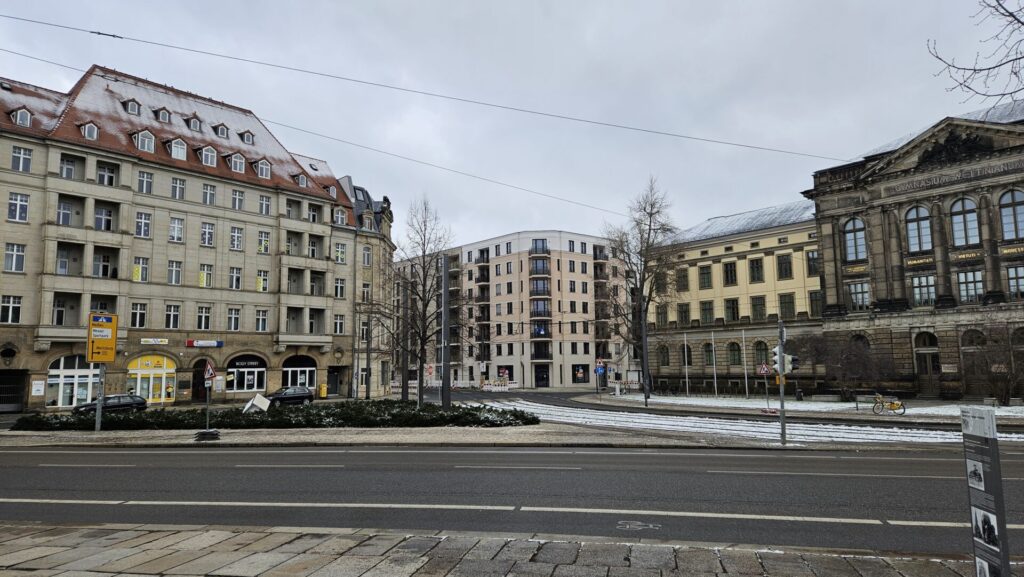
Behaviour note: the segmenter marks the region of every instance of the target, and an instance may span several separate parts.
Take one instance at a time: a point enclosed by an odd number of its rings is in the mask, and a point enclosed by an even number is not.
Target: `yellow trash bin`
[[[318,398],[323,399],[327,398],[327,383],[321,383],[318,387]]]

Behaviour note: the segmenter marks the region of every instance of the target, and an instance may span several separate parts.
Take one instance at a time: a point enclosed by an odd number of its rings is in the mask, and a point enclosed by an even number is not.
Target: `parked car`
[[[146,410],[147,406],[147,401],[143,398],[136,395],[110,395],[104,397],[103,411],[129,411],[138,412]],[[75,406],[72,410],[73,414],[91,413],[95,413],[96,409],[96,401]]]
[[[272,406],[279,406],[287,404],[295,404],[308,405],[312,403],[314,399],[314,394],[311,388],[303,386],[295,386],[284,388],[272,394],[267,396]]]

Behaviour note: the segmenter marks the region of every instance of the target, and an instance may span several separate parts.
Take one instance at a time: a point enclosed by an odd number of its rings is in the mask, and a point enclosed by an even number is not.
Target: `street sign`
[[[603,375],[605,372],[605,367],[600,365],[596,368],[597,374],[598,376]]]
[[[116,353],[117,316],[112,314],[90,314],[87,341],[87,362],[92,363],[111,363],[115,361]]]
[[[214,379],[216,376],[216,372],[211,362],[207,361],[206,366],[204,373],[204,378],[208,380]]]
[[[772,374],[772,370],[771,369],[766,362],[760,364],[757,370],[757,374],[761,376],[768,376]]]
[[[976,575],[983,576],[1010,575],[1009,549],[999,451],[997,440],[995,413],[994,409],[982,407],[963,407],[961,411],[963,439],[970,512]]]
[[[191,348],[222,348],[224,343],[222,340],[199,340],[187,339],[185,342],[185,346]]]

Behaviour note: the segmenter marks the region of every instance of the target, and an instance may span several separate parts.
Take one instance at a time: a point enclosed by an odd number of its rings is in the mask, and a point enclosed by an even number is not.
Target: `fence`
[[[480,389],[486,391],[506,392],[512,389],[517,389],[522,388],[521,384],[516,381],[486,381],[482,384],[475,381],[452,381],[451,384],[452,389]],[[392,395],[401,395],[402,384],[399,380],[390,382]],[[442,384],[440,380],[428,380],[425,384],[425,389],[440,389]],[[418,381],[414,380],[409,380],[409,391],[411,395],[418,391]]]

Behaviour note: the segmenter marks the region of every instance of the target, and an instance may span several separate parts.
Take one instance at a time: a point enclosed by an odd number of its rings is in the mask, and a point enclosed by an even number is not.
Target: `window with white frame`
[[[147,320],[147,309],[148,307],[146,303],[131,303],[131,309],[130,324],[131,328],[145,328]]]
[[[346,264],[347,258],[347,243],[335,243],[334,255],[334,259],[337,264]]]
[[[141,151],[151,153],[155,152],[155,140],[152,134],[146,130],[135,135],[135,141],[137,148]]]
[[[201,131],[201,121],[197,118],[193,117],[188,119],[187,123],[190,130],[197,131]]]
[[[335,281],[334,294],[335,298],[342,299],[346,298],[346,279],[342,278],[336,278]]]
[[[170,121],[170,113],[165,109],[160,109],[156,111],[157,119],[161,122],[165,123]]]
[[[262,160],[257,163],[257,177],[264,179],[269,179],[271,176],[271,168],[270,163],[264,160]]]
[[[240,331],[240,321],[241,309],[237,308],[227,308],[227,331]]]
[[[245,195],[244,191],[238,190],[236,189],[232,191],[232,209],[240,211],[244,209],[244,203]]]
[[[88,123],[81,127],[81,131],[84,138],[88,140],[95,141],[98,137],[98,129],[96,125]]]
[[[362,250],[362,263],[364,267],[368,267],[372,265],[372,250],[370,246],[365,246]]]
[[[112,209],[101,207],[96,207],[94,213],[94,229],[101,231],[111,231],[113,224],[113,213]]]
[[[132,276],[132,280],[135,282],[149,282],[149,257],[134,257]]]
[[[976,270],[974,271],[965,271],[957,273],[957,282],[958,286],[960,303],[976,303],[980,302],[984,293],[984,288],[982,271]]]
[[[204,147],[201,151],[201,156],[202,164],[206,166],[215,167],[217,166],[217,154],[215,149],[211,147]]]
[[[361,296],[361,302],[369,302],[371,298],[371,287],[370,283],[362,283]]]
[[[218,125],[216,128],[216,133],[218,137],[223,138],[228,138],[228,128],[223,125]]]
[[[268,332],[268,310],[258,309],[256,312],[256,328],[255,326],[257,332]]]
[[[347,212],[344,208],[339,208],[334,210],[334,224],[339,225],[343,225],[347,224]]]
[[[270,254],[270,231],[258,231],[258,244],[257,248],[259,254]]]
[[[124,103],[126,110],[129,114],[135,115],[139,115],[140,111],[140,107],[138,102],[133,100],[129,100]]]
[[[345,315],[341,314],[334,314],[334,335],[343,335],[345,332]]]
[[[66,321],[66,313],[67,307],[64,299],[55,297],[53,300],[51,312],[51,324],[55,326],[64,326]]]
[[[297,182],[300,187],[306,187],[307,185],[307,179],[305,175],[298,175],[297,178]]]
[[[21,296],[4,295],[0,297],[0,324],[20,324],[22,298]]]
[[[206,205],[216,205],[216,186],[212,184],[203,184],[202,202]]]
[[[27,127],[31,127],[31,114],[28,110],[24,109],[20,109],[12,113],[12,118],[15,124],[19,126]]]
[[[96,180],[98,185],[109,186],[113,187],[117,185],[118,170],[118,166],[110,164],[97,162],[97,175]]]
[[[250,132],[246,131],[241,134],[242,141],[246,144],[251,145],[254,143],[254,135]]]
[[[170,153],[172,158],[178,160],[186,160],[186,145],[184,141],[180,139],[174,139],[170,144]]]
[[[232,250],[243,250],[244,241],[243,230],[241,227],[231,227],[230,234],[230,244],[229,248]]]
[[[269,280],[269,270],[258,270],[256,275],[257,279],[257,292],[268,292],[270,283]]]
[[[169,242],[176,242],[178,243],[183,242],[184,228],[184,217],[169,217],[168,238]]]
[[[137,212],[136,217],[136,223],[135,236],[142,238],[150,238],[151,234],[151,228],[152,214],[144,212]]]
[[[213,284],[213,278],[214,268],[212,264],[200,264],[199,279],[199,284],[200,288],[212,288]]]
[[[322,207],[319,205],[313,204],[309,204],[307,208],[307,219],[311,222],[316,223],[321,221]]]
[[[311,237],[308,243],[308,249],[307,253],[309,258],[313,258],[314,259],[319,258],[318,254],[319,248],[319,241]]]
[[[25,271],[25,260],[26,244],[8,243],[5,244],[4,265],[4,272],[16,272],[20,273]]]
[[[12,149],[12,156],[11,169],[15,171],[24,172],[31,172],[32,149],[15,146]]]
[[[210,247],[214,247],[214,233],[215,229],[213,223],[204,223],[201,224],[201,233],[200,242],[201,246]]]
[[[56,218],[56,222],[58,225],[67,226],[71,225],[72,215],[72,206],[70,202],[64,201],[58,201]]]
[[[29,195],[19,193],[9,192],[9,199],[7,220],[15,222],[27,222],[27,218],[29,205]]]
[[[231,157],[231,168],[233,172],[240,173],[244,173],[245,163],[244,157],[239,154],[233,154]]]
[[[167,304],[165,307],[165,329],[178,329],[180,324],[180,305],[176,304]]]
[[[211,306],[207,305],[201,305],[197,307],[197,317],[196,330],[210,330],[211,322]]]
[[[242,286],[242,267],[229,267],[229,289],[234,290],[241,290]]]
[[[170,260],[168,262],[167,281],[169,285],[181,285],[182,269],[182,261]]]
[[[68,158],[63,158],[60,160],[59,173],[61,178],[68,179],[75,179],[76,169],[76,164],[74,159]]]
[[[152,172],[144,171],[138,171],[138,192],[145,194],[152,194],[153,190],[153,185],[154,175]]]
[[[182,200],[185,198],[186,182],[184,178],[173,177],[171,181],[171,199]]]
[[[270,215],[271,209],[271,200],[270,196],[260,195],[259,200],[259,213],[262,215]]]

